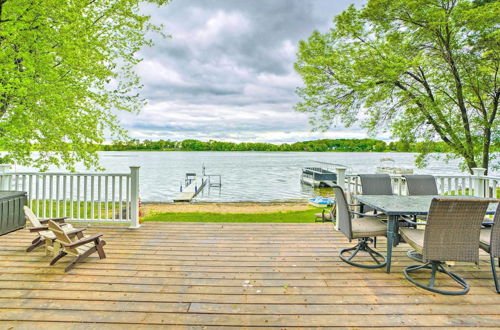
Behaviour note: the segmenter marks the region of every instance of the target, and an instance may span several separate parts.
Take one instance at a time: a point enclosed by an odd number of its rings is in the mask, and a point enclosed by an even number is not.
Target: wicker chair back
[[[481,225],[484,219],[489,203],[493,201],[488,199],[456,198],[437,197],[432,200],[428,215],[424,237],[423,256],[424,260],[431,261],[451,261],[478,262],[479,254],[479,241]]]

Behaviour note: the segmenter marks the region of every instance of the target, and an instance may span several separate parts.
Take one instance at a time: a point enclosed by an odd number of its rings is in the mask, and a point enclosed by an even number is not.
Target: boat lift
[[[348,168],[347,166],[340,164],[326,162],[320,161],[313,161],[320,165],[302,168],[301,181],[303,183],[312,186],[315,188],[324,187],[331,187],[337,183],[337,175],[335,171],[337,167],[341,167]]]

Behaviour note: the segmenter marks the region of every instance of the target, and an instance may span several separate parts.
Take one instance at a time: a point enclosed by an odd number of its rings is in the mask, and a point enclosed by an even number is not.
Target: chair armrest
[[[427,225],[427,223],[425,222],[418,222],[411,220],[411,218],[407,216],[402,216],[401,218],[406,222],[413,225]]]
[[[51,220],[58,223],[64,223],[67,218],[68,220],[68,217],[63,217],[59,218],[54,218],[42,220],[39,220],[42,224],[46,223]]]
[[[30,232],[38,232],[50,230],[48,228],[48,226],[39,226],[37,227],[28,227],[27,230],[28,228]]]
[[[68,244],[64,244],[65,247],[70,248],[74,248],[80,246],[84,244],[89,243],[96,240],[100,237],[104,235],[102,234],[94,234],[96,235],[89,236],[74,242]]]
[[[359,204],[361,203],[355,204],[350,204],[350,203],[347,205],[352,206],[362,206],[365,204]]]
[[[79,228],[81,229],[75,229],[67,232],[65,233],[69,236],[72,236],[77,234],[86,230],[86,228]]]
[[[380,214],[367,214],[354,211],[349,211],[350,214],[359,215],[361,217],[370,217],[374,218],[372,217],[378,218],[382,215]]]

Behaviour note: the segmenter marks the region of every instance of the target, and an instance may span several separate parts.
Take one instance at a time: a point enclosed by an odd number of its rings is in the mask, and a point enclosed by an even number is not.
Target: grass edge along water
[[[252,213],[226,213],[204,212],[154,212],[142,218],[141,222],[225,222],[256,223],[310,223],[315,222],[315,214],[320,212],[324,209],[310,206],[308,209],[299,211],[286,211],[274,212]]]

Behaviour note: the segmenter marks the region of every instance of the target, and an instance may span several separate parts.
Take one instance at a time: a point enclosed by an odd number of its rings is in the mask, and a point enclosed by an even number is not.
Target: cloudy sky
[[[143,10],[152,16],[154,22],[164,24],[166,32],[172,35],[172,39],[158,39],[155,46],[142,52],[144,61],[136,68],[144,85],[142,93],[149,103],[139,115],[120,114],[122,126],[128,129],[131,137],[142,139],[164,139],[179,140],[190,138],[205,140],[214,139],[228,141],[288,142],[329,137],[364,137],[365,133],[359,130],[336,127],[325,133],[312,133],[306,115],[295,112],[293,108],[298,99],[295,93],[296,87],[301,85],[301,80],[293,68],[298,41],[307,38],[315,28],[325,32],[331,25],[332,18],[352,3],[361,4],[363,0],[175,0],[163,8],[147,6]]]

